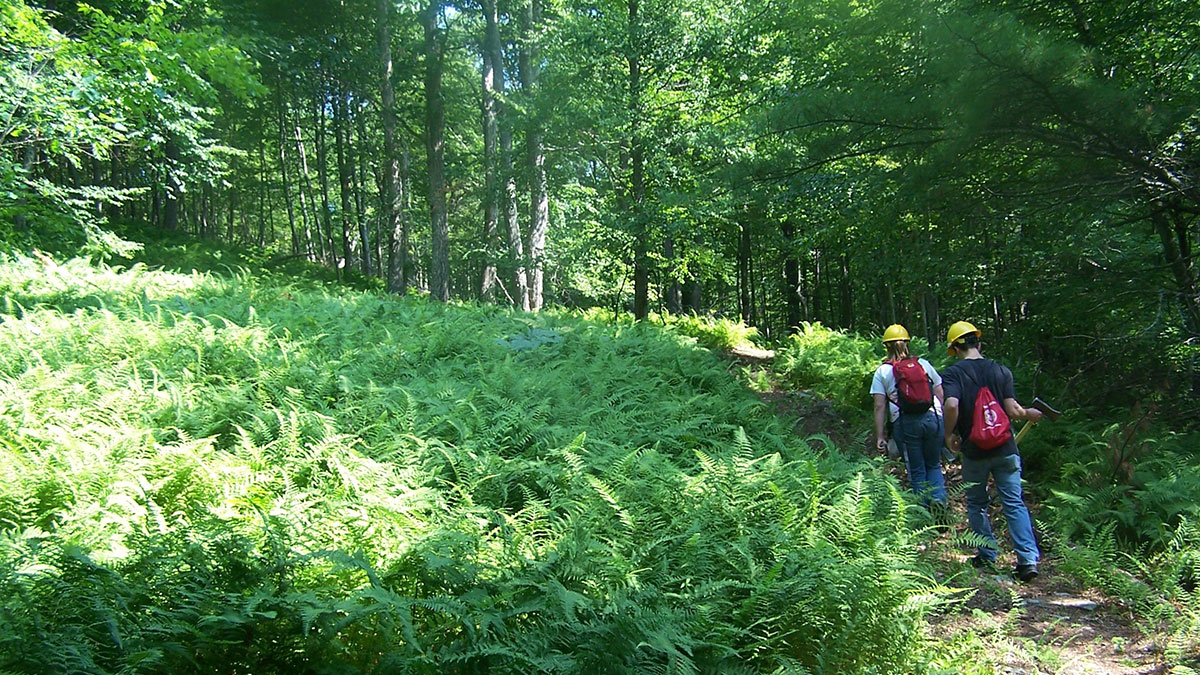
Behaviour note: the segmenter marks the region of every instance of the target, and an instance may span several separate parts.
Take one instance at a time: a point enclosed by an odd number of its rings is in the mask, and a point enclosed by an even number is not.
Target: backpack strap
[[[986,383],[982,384],[976,378],[974,372],[975,368],[963,368],[971,382],[979,389],[981,389],[985,386],[989,386]],[[999,364],[993,361],[989,361],[992,367],[989,369],[989,374],[995,374],[999,368]],[[997,392],[993,392],[994,395]]]

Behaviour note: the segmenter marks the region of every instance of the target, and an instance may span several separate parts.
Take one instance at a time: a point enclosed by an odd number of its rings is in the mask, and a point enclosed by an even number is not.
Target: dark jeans
[[[931,410],[922,414],[914,415],[902,413],[894,425],[894,436],[901,451],[905,455],[910,485],[913,491],[922,497],[925,503],[931,501],[944,504],[948,500],[941,465],[942,450],[944,437],[942,419]]]

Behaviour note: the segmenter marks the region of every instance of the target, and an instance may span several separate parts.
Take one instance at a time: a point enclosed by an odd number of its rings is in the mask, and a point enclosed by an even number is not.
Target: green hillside
[[[189,273],[16,256],[0,267],[4,304],[0,335],[0,537],[0,670],[23,672],[759,672],[786,669],[832,672],[891,672],[921,669],[920,621],[944,593],[917,552],[897,483],[834,451],[824,438],[794,438],[714,355],[686,337],[649,324],[608,324],[568,314],[527,315],[490,307],[446,305],[292,281],[242,268],[231,274]]]

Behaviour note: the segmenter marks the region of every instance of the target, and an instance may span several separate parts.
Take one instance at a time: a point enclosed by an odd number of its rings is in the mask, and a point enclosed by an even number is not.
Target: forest
[[[1194,673],[1200,664],[1200,3],[1018,0],[463,0],[0,0],[0,673],[734,673]],[[960,462],[946,462],[952,522],[935,518],[907,488],[904,463],[875,452],[869,390],[887,326],[906,325],[914,352],[945,370],[947,329],[961,319],[980,327],[985,354],[1012,368],[1018,399],[1053,401],[1063,416],[1035,427],[1020,444],[1026,496],[1045,555],[1042,578],[1028,585],[973,570]],[[997,507],[1002,556],[1013,554]]]

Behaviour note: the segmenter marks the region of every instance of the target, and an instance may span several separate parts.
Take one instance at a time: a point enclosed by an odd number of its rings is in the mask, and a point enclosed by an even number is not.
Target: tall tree
[[[498,180],[498,125],[496,91],[503,91],[503,63],[499,27],[499,18],[496,0],[482,0],[482,6],[485,22],[485,28],[482,44],[482,107],[484,182],[483,207],[483,243],[484,259],[479,291],[480,298],[491,299],[497,279],[497,269],[493,257],[496,246],[500,196]]]
[[[649,284],[648,235],[645,210],[646,200],[645,151],[642,134],[643,116],[642,52],[644,48],[640,13],[640,0],[627,0],[628,18],[626,56],[628,64],[628,115],[629,125],[628,140],[630,171],[628,202],[629,215],[634,241],[634,301],[633,308],[635,317],[640,320],[647,318],[649,306]]]
[[[376,15],[377,46],[379,54],[381,105],[380,115],[384,138],[384,174],[382,183],[381,216],[384,228],[388,235],[387,290],[394,293],[404,294],[407,289],[408,228],[403,212],[405,194],[401,178],[399,154],[397,150],[397,139],[395,93],[392,81],[393,73],[391,21],[392,0],[376,0]]]
[[[525,95],[524,99],[526,108],[531,111],[526,133],[530,223],[528,253],[530,262],[527,274],[528,282],[529,310],[539,311],[544,303],[544,259],[547,233],[549,229],[549,199],[545,166],[545,148],[542,116],[538,105],[539,83],[542,67],[542,58],[538,43],[542,20],[541,0],[528,0],[525,6],[519,64],[521,79]]]
[[[493,44],[492,60],[496,75],[493,88],[497,98],[497,108],[500,166],[500,178],[502,189],[500,204],[509,257],[511,262],[510,293],[515,306],[525,311],[530,309],[525,259],[524,241],[520,227],[516,169],[514,157],[513,129],[515,116],[511,106],[505,103],[506,86],[503,70],[504,59],[498,38]]]
[[[420,13],[424,33],[425,101],[425,131],[428,173],[428,195],[431,230],[430,289],[431,298],[441,301],[448,301],[450,297],[449,242],[445,169],[445,104],[442,88],[445,43],[444,32],[440,24],[442,7],[438,0],[430,0]]]

